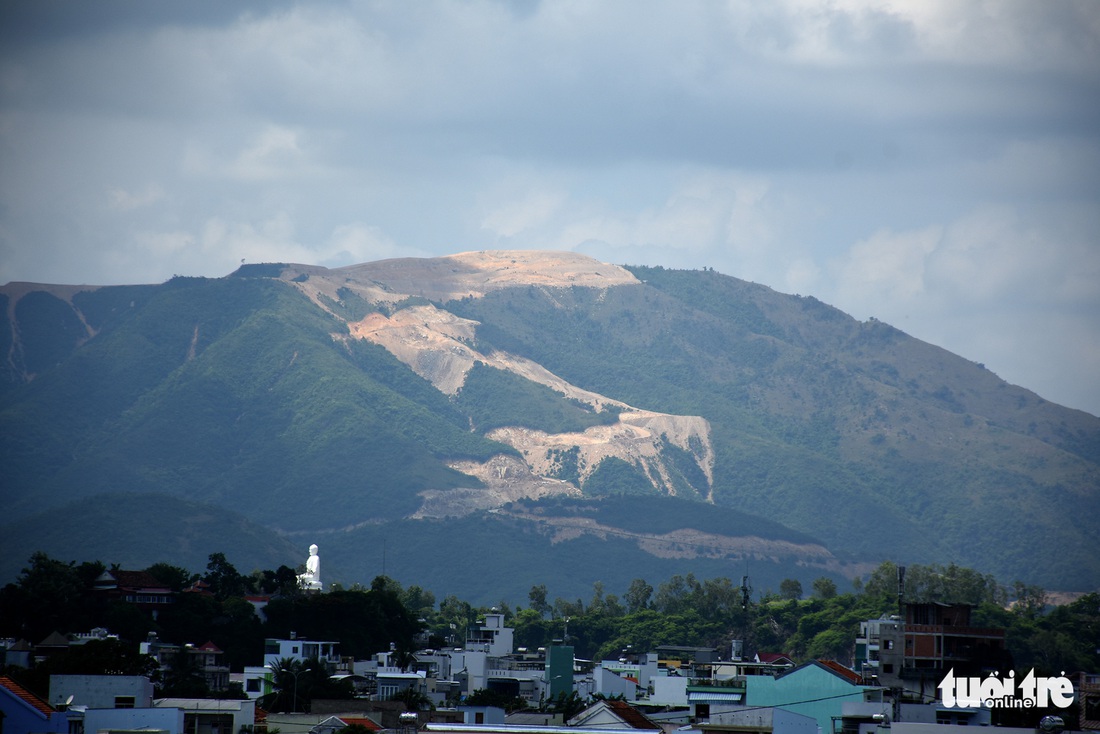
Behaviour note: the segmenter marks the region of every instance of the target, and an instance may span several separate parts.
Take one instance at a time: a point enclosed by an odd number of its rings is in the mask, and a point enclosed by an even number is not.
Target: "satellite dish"
[[[74,695],[69,695],[66,701],[65,702],[65,706],[67,706],[71,705],[74,699]]]

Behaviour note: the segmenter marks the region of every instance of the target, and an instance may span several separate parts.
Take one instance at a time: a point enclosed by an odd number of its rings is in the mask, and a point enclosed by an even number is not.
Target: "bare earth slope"
[[[524,462],[502,457],[486,463],[456,462],[454,468],[483,480],[489,492],[458,492],[447,498],[429,492],[418,517],[461,514],[525,497],[541,497],[550,494],[580,494],[577,485],[553,479],[554,452],[576,450],[581,481],[588,478],[604,458],[614,457],[641,468],[656,489],[675,495],[670,471],[662,457],[662,444],[669,443],[693,454],[708,484],[695,490],[710,499],[714,456],[708,423],[699,416],[677,416],[636,409],[620,401],[574,386],[533,361],[501,351],[482,352],[475,348],[478,324],[428,304],[405,307],[388,314],[374,313],[348,324],[351,337],[378,343],[445,394],[456,395],[477,361],[519,375],[601,412],[611,405],[622,410],[617,424],[592,427],[581,433],[550,434],[518,425],[494,430],[488,436],[518,449]],[[351,291],[367,302],[396,304],[416,297],[440,301],[480,297],[492,290],[513,287],[569,288],[574,286],[604,288],[640,283],[629,271],[576,253],[535,251],[483,251],[429,259],[403,258],[330,270],[292,265],[281,275],[323,306]],[[502,462],[510,465],[508,471],[501,471]]]

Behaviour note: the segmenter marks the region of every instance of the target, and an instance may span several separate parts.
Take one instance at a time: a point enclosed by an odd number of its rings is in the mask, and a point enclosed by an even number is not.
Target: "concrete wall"
[[[746,686],[745,705],[753,707],[777,707],[814,718],[823,732],[831,732],[832,717],[842,715],[842,701],[863,701],[863,689],[814,664],[808,664],[776,678],[769,676],[746,676]]]
[[[177,709],[143,708],[132,709],[88,709],[84,717],[84,726],[85,734],[93,734],[107,730],[128,730],[145,729],[165,731],[169,734],[183,734],[183,712]]]
[[[3,734],[28,734],[32,732],[38,732],[44,734],[64,733],[68,731],[67,714],[58,712],[51,713],[48,717],[32,707],[5,687],[0,686],[0,712],[3,716]]]
[[[116,707],[116,697],[133,697],[132,708],[147,708],[152,706],[153,692],[153,684],[145,676],[87,675],[50,675],[50,703],[55,706],[66,701],[70,695],[73,696],[72,705],[100,709],[112,709]]]

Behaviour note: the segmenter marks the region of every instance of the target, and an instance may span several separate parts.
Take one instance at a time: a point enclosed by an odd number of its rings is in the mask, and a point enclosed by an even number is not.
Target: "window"
[[[883,663],[882,666],[883,673],[892,674],[893,672],[893,667],[894,667],[892,663]]]
[[[249,692],[260,692],[261,688],[261,680],[258,678],[251,678],[246,681],[246,690]]]
[[[116,696],[114,700],[114,708],[119,709],[131,709],[135,707],[135,696]]]

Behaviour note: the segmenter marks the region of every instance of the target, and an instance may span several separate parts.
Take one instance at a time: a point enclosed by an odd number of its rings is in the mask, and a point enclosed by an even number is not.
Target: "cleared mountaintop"
[[[390,569],[403,568],[409,582],[470,577],[492,598],[495,588],[437,547],[446,539],[491,549],[505,537],[528,568],[580,585],[626,572],[616,568],[561,576],[556,566],[596,552],[625,563],[681,571],[715,568],[737,577],[751,559],[761,576],[853,575],[868,561],[954,562],[1056,588],[1088,590],[1100,583],[1100,419],[1043,400],[976,365],[877,321],[860,322],[814,299],[786,295],[718,273],[612,266],[570,252],[469,252],[442,258],[390,260],[334,269],[303,265],[250,265],[223,279],[176,278],[159,286],[80,287],[10,284],[1,288],[0,348],[6,356],[0,389],[0,458],[6,467],[5,502],[21,547],[3,549],[21,564],[29,531],[24,520],[67,503],[93,502],[103,492],[162,493],[242,513],[258,525],[350,555],[333,563],[352,581],[365,581],[379,569],[353,560],[355,547],[389,538]],[[672,514],[687,524],[653,533],[637,530],[666,496],[701,512]],[[585,512],[615,500],[619,518],[584,521]],[[736,531],[704,526],[707,509],[723,512]],[[94,527],[65,541],[96,554]],[[415,546],[417,535],[433,538],[434,555]]]

